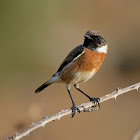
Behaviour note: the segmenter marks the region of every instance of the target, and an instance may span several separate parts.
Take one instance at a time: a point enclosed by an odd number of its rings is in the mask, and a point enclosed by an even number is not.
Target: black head
[[[106,45],[106,41],[101,33],[96,31],[88,31],[84,36],[85,38],[83,46],[89,48],[87,49],[93,50],[99,47],[105,46]]]

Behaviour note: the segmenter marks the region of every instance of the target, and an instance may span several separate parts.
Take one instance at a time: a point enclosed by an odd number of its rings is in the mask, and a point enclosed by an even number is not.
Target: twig
[[[140,140],[140,128],[137,130],[136,131],[133,135],[131,139],[132,140]]]
[[[28,128],[6,139],[9,140],[17,140],[23,137],[24,136],[30,135],[29,134],[29,133],[40,127],[43,127],[48,123],[55,120],[60,120],[60,118],[67,115],[72,113],[72,110],[70,109],[65,109],[67,110],[63,110],[60,112],[48,117],[48,116],[45,117],[40,121],[36,123],[34,123]],[[113,92],[102,97],[100,97],[100,103],[101,103],[110,99],[114,98],[116,101],[117,96],[118,96],[125,93],[135,89],[138,91],[138,89],[140,86],[140,82],[138,83],[127,87],[125,88],[121,88],[123,89],[118,88]],[[89,112],[97,110],[98,109],[93,108],[89,108],[95,105],[93,102],[87,102],[89,103],[84,103],[78,106],[79,110],[82,111]]]

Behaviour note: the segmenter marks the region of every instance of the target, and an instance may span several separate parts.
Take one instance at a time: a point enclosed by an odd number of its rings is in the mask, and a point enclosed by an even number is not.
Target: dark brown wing
[[[79,55],[84,51],[84,47],[85,46],[81,45],[75,48],[69,53],[60,66],[57,72],[57,73],[61,71],[65,66],[71,62]]]

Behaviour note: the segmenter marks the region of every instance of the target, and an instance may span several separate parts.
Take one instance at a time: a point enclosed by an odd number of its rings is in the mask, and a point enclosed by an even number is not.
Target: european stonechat
[[[106,41],[101,33],[96,31],[89,31],[84,35],[85,39],[83,44],[73,49],[67,56],[63,61],[56,73],[46,82],[38,88],[35,92],[35,93],[39,93],[41,91],[45,88],[54,83],[65,83],[68,92],[72,102],[72,108],[71,106],[72,112],[72,117],[74,116],[76,111],[80,113],[80,111],[76,105],[71,95],[70,90],[71,85],[74,85],[75,88],[87,97],[88,97],[90,101],[92,101],[97,104],[100,108],[99,99],[100,98],[93,98],[88,95],[81,90],[79,88],[79,84],[88,80],[93,76],[95,75],[95,74],[99,69],[102,64],[107,53],[108,47]]]

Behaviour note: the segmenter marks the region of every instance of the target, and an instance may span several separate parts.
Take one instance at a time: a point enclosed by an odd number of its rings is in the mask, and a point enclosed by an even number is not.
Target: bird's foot
[[[72,110],[72,117],[70,118],[73,118],[76,112],[76,110],[79,114],[81,112],[78,107],[74,104],[73,105],[71,108]]]
[[[91,98],[91,97],[88,99],[94,103],[94,106],[91,107],[98,107],[100,110],[100,105],[99,101],[100,103],[100,98],[94,98],[96,97]]]

